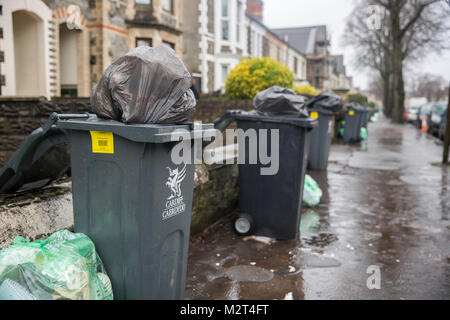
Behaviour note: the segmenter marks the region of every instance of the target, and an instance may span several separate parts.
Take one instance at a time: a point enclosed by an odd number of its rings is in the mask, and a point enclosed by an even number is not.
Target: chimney
[[[247,0],[247,12],[257,17],[262,21],[263,21],[263,9],[264,3],[263,5],[263,0]]]

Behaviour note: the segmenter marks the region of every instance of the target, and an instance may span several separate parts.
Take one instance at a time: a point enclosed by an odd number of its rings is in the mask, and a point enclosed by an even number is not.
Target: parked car
[[[417,125],[418,129],[422,129],[423,126],[428,127],[427,121],[428,119],[428,115],[430,114],[433,103],[429,103],[420,107],[420,109],[417,115],[418,117],[417,121]]]
[[[411,106],[413,107],[409,107],[406,113],[406,121],[409,123],[414,123],[417,121],[418,115],[420,108],[420,106]]]
[[[427,103],[427,98],[423,97],[414,97],[416,98],[411,98],[407,100],[407,103],[405,107],[404,118],[407,122],[412,123],[416,122],[417,120],[417,115],[419,108]]]
[[[429,130],[432,135],[438,136],[439,134],[440,127],[442,122],[442,119],[447,111],[448,102],[438,102],[433,105],[431,112],[431,114],[429,126]]]

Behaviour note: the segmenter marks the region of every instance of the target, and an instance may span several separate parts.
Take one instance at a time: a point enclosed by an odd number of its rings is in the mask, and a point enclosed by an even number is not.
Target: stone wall
[[[23,141],[31,132],[44,124],[52,112],[63,113],[85,113],[90,111],[89,98],[67,99],[56,99],[48,101],[44,98],[0,98],[0,167],[4,165]],[[252,101],[242,100],[210,99],[203,99],[198,102],[196,112],[193,119],[204,122],[212,122],[230,109],[235,109],[250,110],[252,105]]]
[[[23,141],[31,132],[44,124],[53,112],[69,114],[78,113],[84,113],[89,111],[89,99],[61,99],[48,101],[44,98],[0,98],[0,167],[4,165]]]
[[[213,121],[224,114],[227,110],[238,109],[247,111],[251,110],[253,105],[251,100],[230,100],[218,98],[216,99],[212,98],[210,99],[203,99],[198,102],[195,115],[194,115],[193,119],[204,122],[205,123]]]

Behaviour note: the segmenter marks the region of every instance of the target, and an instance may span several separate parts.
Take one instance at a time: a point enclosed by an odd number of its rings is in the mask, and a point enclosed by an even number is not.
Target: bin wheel
[[[241,236],[246,236],[251,234],[253,229],[253,220],[251,216],[247,214],[241,214],[235,219],[234,224],[234,228],[237,234]]]

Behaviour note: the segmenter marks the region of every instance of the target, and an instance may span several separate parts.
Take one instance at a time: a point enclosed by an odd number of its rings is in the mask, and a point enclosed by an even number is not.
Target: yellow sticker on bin
[[[354,110],[350,110],[349,113],[350,116],[352,116],[356,113],[355,112]]]
[[[320,118],[319,117],[319,116],[318,112],[311,112],[311,118],[316,119]]]
[[[92,151],[93,153],[114,154],[114,137],[112,132],[108,132],[90,131],[91,136],[92,140]]]

